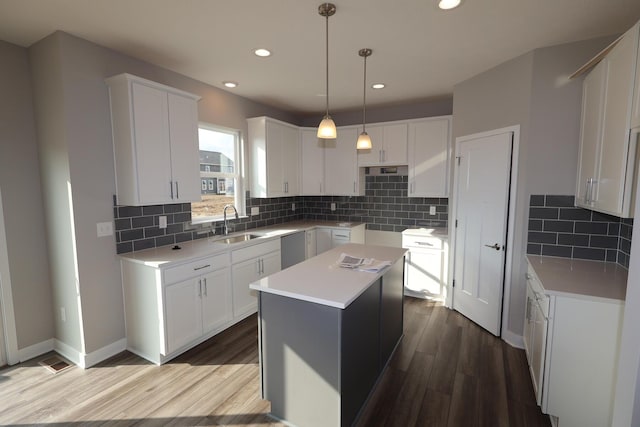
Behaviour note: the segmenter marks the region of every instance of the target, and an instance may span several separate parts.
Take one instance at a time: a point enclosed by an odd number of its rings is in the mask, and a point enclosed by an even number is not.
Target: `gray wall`
[[[32,100],[32,90],[29,78],[29,65],[27,49],[0,41],[0,126],[0,187],[2,191],[5,224],[16,326],[18,350],[48,340],[53,336],[53,321],[44,218],[42,212],[43,208]]]
[[[567,77],[607,44],[612,38],[603,38],[593,40],[538,49],[511,60],[455,86],[454,90],[453,121],[453,138],[514,125],[520,125],[520,138],[514,238],[512,276],[506,278],[506,286],[510,287],[510,300],[505,302],[509,309],[508,330],[517,336],[522,334],[524,314],[527,230],[529,198],[531,194],[570,194],[574,193],[578,149],[581,96],[581,79],[568,81]]]

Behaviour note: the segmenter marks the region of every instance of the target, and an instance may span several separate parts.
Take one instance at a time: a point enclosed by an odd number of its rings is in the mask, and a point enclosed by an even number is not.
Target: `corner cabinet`
[[[449,170],[451,143],[451,116],[438,117],[411,121],[409,125],[408,161],[409,168],[408,183],[408,197],[449,197]]]
[[[110,96],[115,165],[117,204],[136,206],[157,204],[194,202],[200,200],[198,126],[197,102],[200,98],[195,95],[128,74],[121,74],[106,79]]]
[[[638,59],[640,22],[623,35],[617,43],[591,71],[586,77],[583,84],[583,97],[579,159],[575,199],[577,206],[625,218],[633,217],[633,203],[638,132],[631,130],[635,122],[639,121],[638,101],[634,101],[634,94],[637,90],[638,71],[637,67]]]
[[[391,123],[387,124],[373,124],[365,128],[372,139],[372,148],[368,150],[357,150],[358,166],[407,165],[407,138],[408,132],[407,127],[407,123]],[[362,128],[358,128],[358,134],[362,132]]]
[[[248,118],[248,137],[251,156],[251,166],[252,177],[251,196],[260,198],[292,196],[297,196],[299,192],[298,160],[299,131],[298,127],[267,117]]]

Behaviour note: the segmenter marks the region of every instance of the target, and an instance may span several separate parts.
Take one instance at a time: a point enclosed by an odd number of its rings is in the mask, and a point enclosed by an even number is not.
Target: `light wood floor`
[[[256,317],[253,316],[161,367],[153,365],[127,351],[95,367],[85,370],[73,367],[54,375],[38,364],[38,359],[0,370],[0,425],[90,426],[168,425],[193,426],[283,426],[268,418],[269,402],[260,399]],[[523,351],[512,348],[457,313],[423,300],[408,298],[405,302],[405,336],[359,421],[358,426],[510,426],[550,426],[549,422],[536,405]]]

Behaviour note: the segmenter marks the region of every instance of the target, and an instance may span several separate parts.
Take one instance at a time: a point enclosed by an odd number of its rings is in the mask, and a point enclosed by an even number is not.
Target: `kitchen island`
[[[403,268],[405,249],[357,244],[346,244],[251,284],[250,288],[259,291],[259,343],[263,398],[271,402],[271,416],[296,426],[348,426],[354,423],[402,336],[403,320]],[[339,267],[338,260],[342,253],[357,257],[388,261],[392,264],[377,273]]]

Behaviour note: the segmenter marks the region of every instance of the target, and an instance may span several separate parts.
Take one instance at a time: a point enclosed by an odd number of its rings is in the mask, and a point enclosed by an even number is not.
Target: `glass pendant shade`
[[[337,137],[337,133],[336,126],[334,122],[329,115],[326,115],[321,122],[318,128],[317,137],[323,139],[334,139]]]
[[[367,132],[363,131],[359,136],[357,142],[357,146],[355,147],[359,150],[371,149],[372,148],[372,144],[371,139]]]

